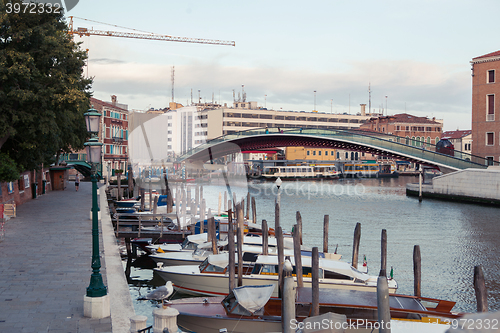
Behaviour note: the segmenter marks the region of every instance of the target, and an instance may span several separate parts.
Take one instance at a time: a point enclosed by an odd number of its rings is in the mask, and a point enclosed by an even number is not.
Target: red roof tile
[[[106,106],[106,107],[118,109],[124,111],[128,111],[128,110],[112,104],[112,103],[107,102],[100,100],[97,99],[93,97],[91,97],[90,100],[91,104],[92,104],[95,106],[93,107],[97,106],[93,104],[95,104],[102,106]]]
[[[457,130],[455,131],[447,131],[443,132],[443,137],[449,138],[450,139],[459,139],[468,135],[473,131],[469,130]]]
[[[494,52],[487,54],[477,57],[473,58],[473,60],[479,59],[481,58],[485,58],[497,56],[500,56],[500,51],[495,51],[497,52]]]

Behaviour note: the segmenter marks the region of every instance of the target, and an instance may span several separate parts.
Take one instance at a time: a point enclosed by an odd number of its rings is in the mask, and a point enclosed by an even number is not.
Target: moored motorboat
[[[189,331],[215,333],[224,328],[231,332],[281,332],[281,299],[268,297],[273,294],[273,285],[262,286],[247,286],[235,288],[228,296],[185,298],[171,301],[167,306],[174,308],[179,311],[178,324]],[[341,323],[341,327],[348,328],[343,332],[372,332],[377,323],[377,293],[367,292],[330,289],[320,289],[319,307],[321,316],[308,318],[311,314],[312,292],[310,288],[297,288],[295,307],[295,317],[290,324],[297,329],[304,320],[309,322],[327,319],[329,324],[333,321]],[[390,294],[389,298],[391,321],[391,326],[395,328],[403,327],[412,327],[418,329],[411,332],[417,332],[419,327],[425,331],[429,324],[440,327],[443,333],[448,327],[452,320],[456,320],[462,315],[451,312],[455,302],[430,298],[394,294]]]
[[[205,295],[212,296],[228,294],[228,253],[214,255],[210,255],[200,266],[190,265],[157,268],[153,270],[166,281],[172,281],[179,292],[191,295]],[[321,288],[357,290],[375,292],[377,284],[377,276],[371,276],[356,269],[349,264],[342,261],[323,258],[319,259],[320,275],[319,283]],[[252,262],[250,257],[243,267],[243,285],[258,285],[271,284],[278,285],[278,256],[258,255]],[[304,286],[310,286],[312,278],[311,257],[302,256]],[[394,292],[398,289],[395,279],[388,279],[389,292]],[[277,297],[279,293],[275,290],[273,297]],[[291,263],[295,263],[294,257],[290,257]]]

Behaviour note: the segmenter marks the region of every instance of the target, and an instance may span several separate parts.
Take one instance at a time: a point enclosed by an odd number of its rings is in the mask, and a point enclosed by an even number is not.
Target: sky
[[[93,97],[109,102],[112,94],[131,109],[165,108],[172,99],[171,70],[175,68],[174,101],[185,105],[191,103],[191,91],[194,101],[226,103],[232,105],[234,92],[237,99],[243,88],[248,101],[257,101],[259,106],[280,110],[311,111],[357,114],[361,104],[370,104],[368,86],[371,91],[371,110],[389,115],[405,112],[418,116],[435,117],[444,121],[444,130],[471,129],[471,59],[500,49],[493,41],[498,40],[497,14],[500,10],[500,2],[496,0],[414,0],[302,1],[259,0],[247,1],[181,1],[82,0],[65,15],[74,17],[74,26],[103,30],[135,32],[127,28],[172,36],[235,41],[236,47],[96,36],[74,38],[89,55],[88,65],[83,74],[93,77]]]

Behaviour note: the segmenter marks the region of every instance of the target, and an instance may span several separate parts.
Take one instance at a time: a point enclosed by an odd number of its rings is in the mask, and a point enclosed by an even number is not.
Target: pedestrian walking
[[[80,179],[79,176],[78,172],[75,177],[75,188],[77,192],[79,188]]]

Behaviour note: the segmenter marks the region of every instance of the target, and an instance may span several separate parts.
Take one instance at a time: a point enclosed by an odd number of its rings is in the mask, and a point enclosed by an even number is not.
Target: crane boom
[[[233,46],[235,46],[235,41],[228,41],[198,38],[178,37],[167,35],[156,34],[150,33],[136,33],[122,32],[87,29],[88,28],[81,28],[73,29],[73,24],[72,17],[70,17],[69,33],[73,35],[78,34],[80,37],[93,35],[97,36],[118,37],[141,39],[169,41],[192,43]]]

